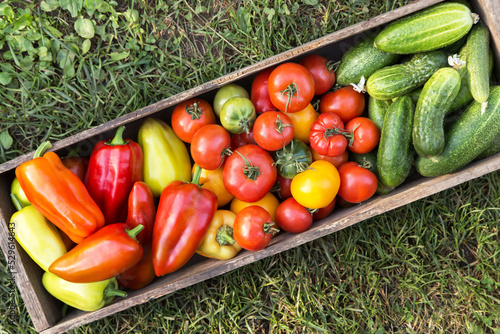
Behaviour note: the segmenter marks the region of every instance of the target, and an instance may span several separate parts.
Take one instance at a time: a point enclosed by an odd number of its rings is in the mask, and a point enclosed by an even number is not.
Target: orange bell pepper
[[[65,167],[56,153],[50,152],[43,154],[45,150],[51,147],[50,142],[44,142],[37,150],[33,159],[23,163],[17,167],[15,172],[21,186],[31,204],[50,221],[70,237],[76,244],[91,234],[104,226],[104,215],[90,195],[82,181],[69,169]]]

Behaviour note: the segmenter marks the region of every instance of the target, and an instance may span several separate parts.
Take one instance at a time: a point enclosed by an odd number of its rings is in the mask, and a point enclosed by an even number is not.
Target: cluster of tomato
[[[288,62],[259,72],[253,80],[250,93],[244,87],[234,84],[225,85],[217,91],[212,105],[198,98],[188,100],[176,106],[172,114],[171,122],[174,132],[180,139],[189,144],[192,160],[203,169],[201,183],[216,194],[220,207],[230,203],[231,210],[237,214],[233,228],[234,240],[245,249],[255,251],[266,247],[279,228],[292,233],[299,233],[309,229],[314,220],[328,216],[340,200],[344,203],[358,203],[366,200],[375,194],[378,184],[376,175],[368,169],[349,159],[349,152],[364,154],[371,152],[378,144],[380,137],[379,128],[368,118],[362,116],[365,110],[365,98],[362,91],[357,90],[357,86],[334,87],[335,81],[334,65],[325,58],[318,55],[309,55],[299,63]],[[319,114],[312,105],[318,102]]]

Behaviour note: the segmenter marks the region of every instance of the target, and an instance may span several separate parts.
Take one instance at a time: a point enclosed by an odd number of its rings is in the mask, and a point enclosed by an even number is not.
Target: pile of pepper
[[[349,133],[325,118],[317,121],[318,115],[310,103],[315,89],[307,92],[309,99],[304,100],[294,81],[271,95],[266,83],[276,72],[270,68],[261,72],[254,80],[250,94],[241,86],[230,84],[219,89],[212,104],[196,97],[178,104],[171,114],[170,123],[151,117],[145,118],[139,128],[136,141],[123,137],[125,126],[119,126],[114,137],[96,143],[89,157],[60,157],[50,150],[50,142],[42,143],[32,159],[18,166],[11,190],[12,198],[18,210],[12,217],[17,241],[45,272],[42,281],[47,291],[67,305],[86,311],[96,310],[111,302],[114,296],[126,296],[118,287],[135,290],[145,287],[157,277],[169,274],[182,267],[197,253],[203,256],[223,260],[231,259],[242,249],[257,251],[267,247],[273,237],[282,229],[292,233],[299,233],[310,228],[314,220],[323,218],[332,212],[337,201],[342,177],[336,168],[348,160],[344,150],[334,150],[336,154],[319,154],[309,146],[309,139],[316,136],[328,146],[330,137],[341,136],[346,144]],[[313,87],[319,79],[303,65],[293,64]],[[366,200],[373,195],[377,186],[375,177],[375,188],[356,201]],[[322,57],[319,64],[335,77]]]

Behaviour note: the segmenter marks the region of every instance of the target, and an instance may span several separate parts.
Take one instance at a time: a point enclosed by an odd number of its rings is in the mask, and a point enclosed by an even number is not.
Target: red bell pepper
[[[155,273],[152,261],[151,245],[150,244],[143,247],[144,251],[143,256],[137,264],[120,274],[117,278],[119,285],[126,288],[134,290],[138,290],[146,286],[153,281],[156,276]]]
[[[139,225],[143,225],[144,229],[137,235],[137,239],[141,245],[151,244],[153,229],[156,213],[156,206],[152,192],[149,186],[145,182],[139,181],[134,183],[128,199],[128,213],[126,223],[129,228],[132,229]]]
[[[130,139],[124,140],[122,137],[125,126],[118,127],[115,137],[111,140],[97,142],[91,154],[84,182],[90,194],[101,209],[105,217],[105,225],[126,221],[127,207],[128,197],[134,183],[142,180],[143,174],[143,155],[142,148],[135,142]]]
[[[144,228],[141,224],[132,230],[128,229],[126,224],[122,223],[117,223],[105,226],[85,239],[67,253],[54,261],[49,267],[49,272],[53,273],[67,281],[75,283],[87,283],[109,279],[121,273],[130,268],[139,262],[143,255],[143,248],[135,238],[136,234]]]
[[[210,190],[202,188],[198,183],[201,169],[198,165],[195,171],[192,182],[188,183],[181,181],[172,181],[165,187],[161,194],[153,231],[152,257],[156,275],[161,276],[175,271],[187,263],[194,254],[204,238],[217,208],[217,198]]]

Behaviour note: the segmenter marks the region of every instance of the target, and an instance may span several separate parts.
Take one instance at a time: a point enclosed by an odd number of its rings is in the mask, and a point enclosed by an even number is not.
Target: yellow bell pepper
[[[232,258],[243,248],[236,243],[233,237],[233,226],[236,214],[228,210],[217,210],[215,213],[204,239],[198,248],[197,253],[206,257],[219,259],[222,260],[227,260]]]
[[[191,180],[191,162],[189,153],[184,143],[175,134],[173,130],[168,124],[161,120],[156,118],[149,117],[144,120],[139,129],[138,136],[138,143],[142,147],[144,159],[143,178],[145,183],[150,187],[155,197],[159,197],[162,191],[171,181],[178,180],[188,182]]]
[[[15,204],[18,211],[11,216],[10,223],[14,230],[16,240],[26,252],[43,270],[47,271],[49,266],[58,258],[67,253],[66,247],[57,228],[42,215],[34,206],[30,205],[23,208],[15,196],[12,196],[12,199]]]
[[[95,311],[112,302],[115,296],[127,297],[127,292],[118,289],[118,283],[116,277],[100,281],[88,283],[73,283],[65,280],[50,272],[45,272],[42,277],[42,284],[49,293],[66,304],[77,309],[85,311]]]
[[[201,172],[199,182],[203,188],[207,189],[213,192],[217,196],[218,202],[218,207],[220,208],[224,206],[230,202],[234,197],[225,187],[223,181],[223,166],[215,170],[211,170],[201,169]],[[197,165],[193,164],[192,173],[194,176],[194,171]]]

